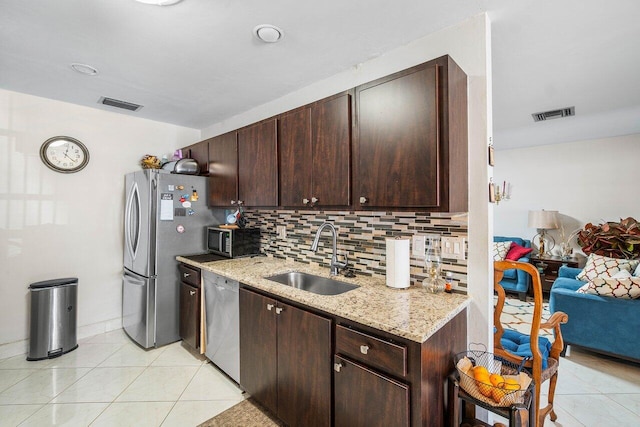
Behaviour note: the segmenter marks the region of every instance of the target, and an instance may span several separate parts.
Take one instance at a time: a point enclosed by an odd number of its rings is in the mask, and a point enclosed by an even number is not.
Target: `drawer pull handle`
[[[365,197],[360,197],[359,200],[360,204],[364,204],[368,202],[368,199]]]
[[[302,200],[304,205],[307,205],[309,203],[309,199],[305,198],[303,198],[303,200]]]
[[[342,367],[344,366],[340,363],[334,363],[334,369],[336,372],[340,372]]]
[[[360,351],[361,353],[366,355],[368,353],[369,347],[370,346],[365,345],[361,345],[360,347]]]
[[[273,309],[274,305],[272,304],[267,304],[267,310],[271,311]]]
[[[278,307],[277,307],[275,311],[276,311],[276,315],[277,313],[278,315],[282,313],[283,309],[284,308]]]
[[[196,293],[196,291],[191,290],[189,291],[191,296],[195,295]]]
[[[190,274],[188,273],[183,273],[183,277],[186,278],[190,276]]]

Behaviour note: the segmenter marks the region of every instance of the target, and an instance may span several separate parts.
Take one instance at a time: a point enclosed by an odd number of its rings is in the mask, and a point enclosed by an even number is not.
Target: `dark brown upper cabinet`
[[[205,140],[189,146],[182,149],[183,158],[189,158],[193,159],[197,161],[199,166],[199,175],[208,175],[209,155],[208,140]]]
[[[278,206],[278,174],[277,151],[277,120],[273,118],[238,130],[238,203],[250,207],[273,207]]]
[[[357,133],[354,146],[355,187],[354,194],[354,209],[381,208],[403,208],[432,211],[455,212],[468,210],[468,199],[467,76],[450,57],[444,56],[431,61],[360,86],[355,89]]]
[[[280,194],[280,205],[287,207],[345,207],[351,204],[350,192],[351,184],[351,110],[352,96],[348,93],[342,93],[283,114],[278,119],[279,182]]]
[[[208,139],[209,173],[209,196],[208,205],[212,207],[228,207],[236,204],[238,197],[238,152],[236,131],[233,131]]]

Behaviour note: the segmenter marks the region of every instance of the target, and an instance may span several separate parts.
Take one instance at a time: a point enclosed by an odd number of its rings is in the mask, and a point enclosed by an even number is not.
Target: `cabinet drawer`
[[[378,368],[393,375],[404,377],[407,373],[407,351],[406,347],[386,341],[376,337],[338,325],[336,327],[336,352],[366,364],[372,367]]]
[[[192,267],[188,265],[184,264],[178,264],[178,268],[180,273],[181,280],[185,283],[199,288],[201,280],[201,274],[200,269]]]

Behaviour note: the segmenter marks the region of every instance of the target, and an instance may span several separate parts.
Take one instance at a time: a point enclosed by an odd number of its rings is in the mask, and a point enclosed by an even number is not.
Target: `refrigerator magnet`
[[[184,233],[185,231],[185,227],[181,224],[176,227],[176,231],[179,233]]]
[[[182,206],[185,208],[190,208],[191,206],[191,202],[187,201],[182,201]]]

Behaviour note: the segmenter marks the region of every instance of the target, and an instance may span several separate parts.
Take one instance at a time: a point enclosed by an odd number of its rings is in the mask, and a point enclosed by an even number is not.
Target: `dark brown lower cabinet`
[[[304,306],[243,287],[240,291],[240,386],[290,427],[303,426],[352,427],[367,426],[439,426],[447,424],[445,394],[447,376],[453,371],[454,355],[466,348],[467,314],[465,309],[443,325],[424,342],[420,343],[336,316],[311,309],[307,310]]]
[[[200,269],[187,264],[179,263],[178,270],[180,277],[179,329],[179,334],[182,340],[193,348],[200,349],[201,302],[200,291],[201,273]]]
[[[335,404],[334,409],[335,427],[383,426],[387,427],[404,426],[409,426],[410,412],[410,399],[409,386],[381,374],[361,364],[353,362],[339,356],[334,357],[334,386]]]
[[[200,289],[182,282],[180,285],[180,308],[179,333],[184,342],[188,344],[195,349],[200,348]]]
[[[243,389],[277,416],[289,426],[331,426],[331,320],[266,296],[241,288],[240,294],[240,383]]]

